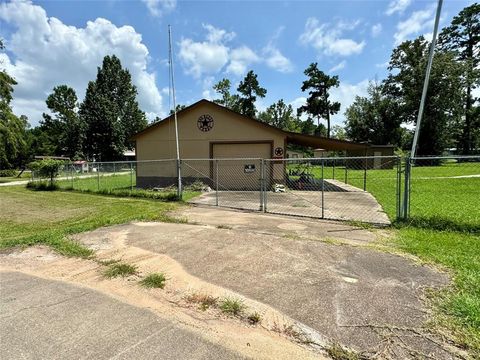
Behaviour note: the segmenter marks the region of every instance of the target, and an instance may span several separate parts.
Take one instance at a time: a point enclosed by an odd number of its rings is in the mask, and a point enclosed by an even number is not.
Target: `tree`
[[[340,111],[340,103],[330,101],[330,89],[338,87],[339,83],[338,76],[329,76],[319,69],[317,63],[312,63],[303,73],[309,78],[304,81],[301,90],[304,92],[309,90],[306,105],[302,105],[298,110],[298,114],[306,113],[317,118],[317,125],[319,125],[322,118],[327,121],[327,137],[330,137],[330,117]]]
[[[327,133],[327,130],[324,124],[321,123],[317,125],[316,126],[312,118],[308,117],[307,120],[303,121],[300,122],[300,132],[303,134],[317,136],[322,137],[326,137]]]
[[[480,145],[480,140],[478,132],[474,131],[480,127],[480,120],[475,109],[475,103],[480,99],[475,99],[472,94],[472,90],[480,85],[480,4],[476,3],[466,7],[456,16],[452,20],[451,25],[443,29],[439,37],[439,45],[441,49],[454,52],[457,60],[464,65],[463,79],[465,84],[464,105],[464,121],[457,148],[461,149],[462,154],[470,154],[475,147]]]
[[[345,113],[346,119],[346,136],[353,141],[362,142],[367,142],[379,145],[385,145],[390,144],[400,146],[402,134],[401,127],[401,119],[399,112],[400,105],[396,99],[383,92],[384,86],[377,83],[371,82],[367,88],[368,97],[363,97],[357,96],[351,106],[348,107]]]
[[[434,58],[419,139],[417,153],[421,155],[439,155],[448,147],[454,145],[454,140],[462,113],[462,83],[461,79],[462,67],[455,59],[454,53],[447,51],[437,51]],[[390,74],[384,82],[384,93],[399,100],[399,120],[405,124],[415,124],[417,118],[420,100],[422,92],[429,49],[429,43],[421,36],[414,41],[406,41],[393,50],[389,66]]]
[[[103,59],[102,67],[98,68],[96,80],[89,82],[84,100],[80,107],[80,116],[85,125],[85,137],[83,149],[88,158],[103,161],[120,159],[125,149],[133,147],[130,137],[147,126],[147,121],[144,112],[140,110],[136,100],[137,90],[131,81],[131,76],[128,70],[122,68],[121,61],[113,54]]]
[[[339,125],[333,125],[331,131],[331,138],[333,138],[339,140],[347,140],[347,136],[345,128]]]
[[[221,95],[221,99],[214,99],[213,102],[226,107],[236,112],[240,112],[240,99],[239,95],[235,94],[232,95],[230,92],[231,87],[231,83],[229,79],[224,78],[214,85],[213,88],[215,92]]]
[[[256,117],[256,109],[255,104],[257,97],[264,98],[267,92],[267,90],[259,85],[258,79],[256,74],[251,70],[250,70],[245,77],[243,81],[241,81],[237,89],[240,94],[239,102],[240,106],[240,113],[247,116],[252,117]]]
[[[291,105],[286,105],[283,99],[282,99],[268,107],[265,111],[259,113],[258,120],[286,131],[296,132],[300,132],[300,121],[297,117],[293,115],[294,111]]]
[[[0,169],[10,169],[22,166],[25,160],[27,151],[26,132],[28,125],[28,120],[25,116],[17,117],[11,110],[10,103],[13,98],[13,88],[17,83],[4,69],[0,73]],[[0,42],[0,48],[3,49],[3,42]]]
[[[188,106],[184,105],[178,104],[176,106],[176,111],[177,113],[182,110],[186,108]],[[173,109],[170,110],[170,115],[173,115],[174,113]],[[160,120],[157,116],[156,120],[157,118],[158,120],[153,121],[156,122]]]
[[[46,101],[47,106],[53,115],[43,113],[43,120],[40,125],[42,129],[53,144],[57,144],[54,151],[55,155],[67,156],[72,159],[82,157],[82,147],[84,136],[84,125],[78,115],[78,100],[74,89],[65,85],[55,86],[52,93],[48,97]]]

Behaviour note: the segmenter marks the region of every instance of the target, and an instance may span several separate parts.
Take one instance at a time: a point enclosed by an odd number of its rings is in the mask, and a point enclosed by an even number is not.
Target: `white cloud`
[[[246,72],[247,68],[252,64],[260,61],[260,59],[255,52],[246,46],[242,46],[232,50],[230,54],[230,62],[227,67],[226,71],[235,75],[240,76]]]
[[[250,48],[244,45],[236,47],[230,47],[230,43],[236,35],[232,32],[217,28],[209,24],[203,24],[203,28],[207,31],[204,41],[197,41],[187,38],[182,39],[179,44],[180,48],[179,53],[179,57],[185,72],[197,79],[200,79],[204,76],[210,76],[218,73],[223,70],[236,76],[242,76],[252,64],[259,63],[264,63],[269,67],[280,72],[289,72],[293,70],[293,66],[288,58],[287,58],[275,47],[271,41],[262,49],[261,56],[256,52]]]
[[[355,54],[361,53],[366,43],[363,41],[358,42],[352,39],[343,37],[344,32],[353,30],[359,23],[358,21],[353,23],[348,23],[340,21],[334,24],[325,23],[321,24],[316,18],[308,18],[305,25],[304,33],[302,33],[299,39],[303,45],[311,46],[317,50],[317,51],[326,55],[332,55],[349,56]]]
[[[344,113],[347,108],[354,102],[356,96],[366,96],[369,83],[370,82],[366,79],[355,84],[351,84],[346,82],[340,83],[340,86],[331,90],[331,94],[330,98],[334,101],[340,102],[341,106],[340,112],[332,116],[332,125],[339,124],[337,125],[342,125],[345,118]]]
[[[332,73],[333,72],[338,71],[344,68],[345,68],[346,64],[346,61],[344,60],[342,61],[336,65],[331,68],[328,72]]]
[[[398,12],[399,13],[403,13],[410,4],[411,4],[412,0],[391,0],[389,4],[387,9],[385,13],[390,16],[391,15]]]
[[[435,5],[426,8],[426,9],[413,12],[409,18],[397,24],[397,30],[394,36],[396,46],[397,45],[408,39],[410,35],[417,34],[425,30],[433,28],[434,18]]]
[[[45,100],[55,85],[66,84],[75,89],[80,100],[82,100],[88,81],[96,78],[97,66],[101,65],[104,56],[114,54],[120,58],[123,66],[129,69],[133,82],[137,86],[139,106],[148,114],[163,114],[162,97],[156,85],[156,74],[146,70],[149,54],[147,47],[142,43],[142,37],[130,26],[118,27],[105,19],[99,18],[94,21],[89,21],[84,28],[70,27],[54,17],[48,17],[43,8],[30,2],[0,3],[0,20],[10,24],[15,30],[8,40],[8,50],[14,55],[10,58],[4,53],[2,66],[17,80],[12,104],[15,114],[26,114],[34,125],[39,122],[42,113],[47,111]]]
[[[382,30],[382,26],[381,23],[376,23],[378,24],[373,25],[371,29],[371,33],[373,37],[376,37],[381,34]]]
[[[389,65],[389,61],[387,61],[383,63],[378,63],[374,65],[378,68],[387,68]]]
[[[274,45],[270,43],[263,50],[263,52],[267,66],[273,69],[283,73],[288,73],[293,71],[293,65],[290,60],[281,53],[279,49],[277,49]]]
[[[176,8],[177,0],[141,0],[147,7],[151,15],[155,17],[159,17],[163,15],[163,14],[171,11]]]

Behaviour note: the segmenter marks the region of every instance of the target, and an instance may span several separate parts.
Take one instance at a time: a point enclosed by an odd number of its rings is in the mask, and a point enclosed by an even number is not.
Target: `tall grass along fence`
[[[173,159],[146,161],[66,163],[61,169],[57,181],[59,188],[116,195],[175,199],[179,196],[194,203],[308,217],[368,222],[385,224],[399,219],[423,223],[449,224],[453,226],[469,227],[476,231],[480,225],[480,156],[461,157],[460,156],[403,158],[397,156],[373,157],[350,157],[282,159],[183,159],[179,161]],[[179,172],[181,176],[181,194],[177,193]],[[33,171],[32,179],[39,180]]]

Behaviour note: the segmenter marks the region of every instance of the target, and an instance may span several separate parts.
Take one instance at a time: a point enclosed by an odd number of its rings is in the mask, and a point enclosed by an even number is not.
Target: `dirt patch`
[[[156,254],[135,247],[123,246],[126,235],[125,231],[117,230],[100,237],[104,240],[96,245],[98,261],[61,257],[42,247],[33,247],[23,251],[15,251],[9,254],[0,254],[0,271],[10,271],[14,270],[48,279],[84,286],[104,293],[126,303],[152,311],[159,317],[181,324],[209,341],[223,346],[230,350],[243,356],[267,359],[322,358],[320,354],[302,347],[285,334],[281,336],[268,330],[276,324],[294,324],[293,320],[265,305],[245,298],[234,292],[203,281],[185,272],[182,266],[168,256]],[[241,319],[224,315],[217,310],[201,311],[185,299],[185,295],[193,292],[201,292],[220,298],[229,297],[242,299],[249,310],[259,312],[262,317],[262,325],[254,326]],[[104,268],[98,260],[119,259],[138,267],[139,273],[126,279],[106,279],[100,274]],[[167,274],[168,280],[165,289],[145,289],[139,286],[137,282],[143,276],[153,272],[162,272]],[[91,245],[96,241],[86,241]]]

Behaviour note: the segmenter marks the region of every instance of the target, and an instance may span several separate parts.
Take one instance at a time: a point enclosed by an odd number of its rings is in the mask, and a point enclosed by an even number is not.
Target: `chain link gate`
[[[202,194],[190,200],[189,203],[208,205],[212,205],[233,208],[259,211],[263,210],[263,186],[262,182],[263,166],[263,160],[258,158],[232,159],[220,159],[190,159],[182,160],[182,183],[187,191],[190,189],[194,191],[201,189]]]
[[[264,208],[266,212],[282,214],[327,219],[357,221],[381,224],[387,224],[400,213],[400,204],[401,162],[399,157],[393,156],[371,157],[306,158],[300,159],[275,159],[265,160],[265,168],[270,169],[271,177],[265,179],[266,185],[264,199]],[[383,203],[384,207],[380,205],[379,200],[389,200]]]

